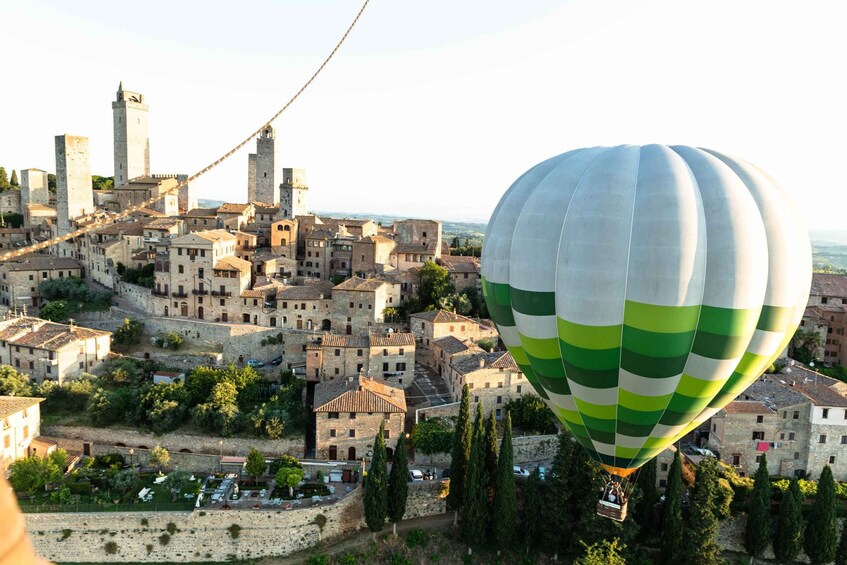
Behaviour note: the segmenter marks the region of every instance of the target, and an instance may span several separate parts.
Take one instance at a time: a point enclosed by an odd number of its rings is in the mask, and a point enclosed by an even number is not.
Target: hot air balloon
[[[542,162],[521,175],[503,196],[489,222],[482,253],[483,293],[500,337],[531,384],[573,436],[614,478],[627,476],[730,402],[773,363],[789,342],[804,312],[811,280],[811,248],[808,235],[786,195],[767,174],[751,164],[711,150],[682,146],[647,145],[576,149]]]

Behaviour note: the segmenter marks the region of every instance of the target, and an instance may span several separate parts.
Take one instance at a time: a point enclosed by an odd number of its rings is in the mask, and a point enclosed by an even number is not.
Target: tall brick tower
[[[148,119],[149,107],[145,104],[143,95],[139,93],[124,91],[121,82],[116,97],[116,101],[112,102],[113,116],[114,146],[114,187],[127,184],[130,179],[150,175],[150,149]]]

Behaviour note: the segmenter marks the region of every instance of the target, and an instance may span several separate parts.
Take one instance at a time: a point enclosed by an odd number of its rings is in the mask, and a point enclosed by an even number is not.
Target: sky
[[[372,0],[360,22],[323,74],[275,124],[282,166],[307,169],[310,209],[354,214],[363,212],[454,220],[486,221],[503,193],[518,176],[541,160],[572,149],[598,145],[662,143],[708,147],[749,160],[773,175],[795,198],[798,209],[811,228],[840,229],[847,200],[842,164],[847,156],[847,83],[844,79],[847,3],[837,0],[800,3],[778,0],[536,0],[521,2],[505,0]],[[327,55],[361,6],[358,0],[204,2],[148,0],[142,3],[35,1],[0,3],[4,83],[0,96],[0,166],[55,171],[54,136],[63,133],[90,137],[92,174],[113,174],[111,102],[121,80],[126,89],[143,93],[149,106],[152,173],[193,173],[224,153],[270,117],[307,79]],[[202,198],[245,202],[247,191],[247,154],[256,147],[254,142],[198,181]]]

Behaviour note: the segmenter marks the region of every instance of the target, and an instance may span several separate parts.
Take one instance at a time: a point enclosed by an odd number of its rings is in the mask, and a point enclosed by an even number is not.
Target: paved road
[[[424,366],[416,363],[415,370],[415,376],[413,386],[413,395],[416,397],[412,403],[414,405],[422,403],[424,399],[428,400],[431,406],[436,406],[452,402],[448,387],[441,376]]]

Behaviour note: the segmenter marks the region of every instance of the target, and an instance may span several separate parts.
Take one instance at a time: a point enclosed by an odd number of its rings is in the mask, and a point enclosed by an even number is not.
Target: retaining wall
[[[549,460],[554,458],[558,445],[558,435],[537,435],[535,436],[519,436],[513,438],[513,459],[515,464]],[[451,453],[438,453],[431,455],[416,452],[414,458],[414,464],[418,466],[433,466],[443,468],[450,467]]]

